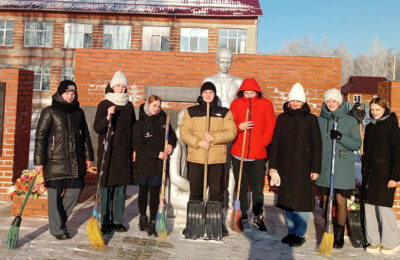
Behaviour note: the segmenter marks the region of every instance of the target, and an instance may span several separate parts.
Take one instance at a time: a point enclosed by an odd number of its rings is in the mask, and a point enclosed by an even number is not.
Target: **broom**
[[[166,221],[165,212],[166,204],[164,200],[165,195],[166,177],[167,159],[169,158],[165,157],[163,161],[162,180],[161,192],[160,197],[160,203],[159,205],[155,223],[157,236],[162,238],[166,238],[168,234],[168,230]],[[169,114],[169,110],[167,110],[167,117],[166,122],[165,133],[164,152],[168,145],[169,133],[169,122],[170,118]]]
[[[22,213],[26,204],[27,200],[29,196],[34,183],[36,179],[37,175],[35,175],[31,183],[28,191],[25,196],[25,198],[22,205],[18,215],[15,217],[7,233],[5,243],[8,249],[16,249],[18,244],[19,233],[19,229],[22,219]]]
[[[234,202],[234,206],[231,217],[231,221],[230,228],[235,231],[239,233],[241,233],[243,230],[241,219],[241,208],[239,196],[240,196],[241,181],[242,177],[243,163],[244,154],[246,138],[247,133],[247,129],[244,130],[242,149],[240,165],[239,172],[238,185],[236,198]],[[249,109],[247,109],[246,112],[246,117],[245,122],[249,121],[248,120],[249,113]]]
[[[334,177],[335,157],[336,139],[333,139],[332,156],[331,170],[330,181],[330,191],[329,198],[328,211],[327,218],[328,216],[326,227],[320,245],[318,249],[318,252],[322,254],[327,255],[331,253],[333,246],[334,240],[333,225],[332,221],[333,215],[333,209],[332,211],[333,205],[333,199],[334,181]],[[337,130],[337,120],[334,124],[334,130]]]
[[[110,118],[108,124],[106,137],[104,140],[104,147],[99,175],[97,186],[96,194],[93,211],[92,215],[89,220],[87,226],[87,234],[90,241],[93,246],[97,249],[101,250],[106,248],[106,245],[99,227],[99,214],[97,210],[99,194],[100,192],[100,181],[103,174],[104,165],[105,161],[105,156],[108,149],[109,143],[108,141],[110,136],[112,121],[112,115],[111,113]]]

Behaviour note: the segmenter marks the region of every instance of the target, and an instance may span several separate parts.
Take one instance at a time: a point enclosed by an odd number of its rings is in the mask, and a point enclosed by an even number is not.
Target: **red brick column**
[[[389,103],[392,112],[396,113],[397,116],[400,121],[399,114],[400,116],[400,81],[384,81],[386,82],[382,82],[378,83],[378,97],[385,98]],[[400,219],[400,184],[398,184],[395,195],[395,201],[393,207],[393,208],[397,215],[397,218]]]
[[[19,177],[21,170],[28,168],[31,121],[33,85],[34,75],[32,71],[8,68],[4,68],[0,70],[0,81],[6,83],[5,90],[4,115],[3,126],[3,132],[2,153],[0,157],[0,201],[10,201],[11,197],[8,191],[13,182]]]

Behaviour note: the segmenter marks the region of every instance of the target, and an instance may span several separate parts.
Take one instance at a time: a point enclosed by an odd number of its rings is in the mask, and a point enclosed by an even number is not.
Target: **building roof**
[[[263,14],[258,0],[44,0],[40,1],[12,0],[0,0],[0,10],[32,10],[55,11],[84,12],[109,13],[144,14],[178,15],[215,16],[259,16]]]
[[[378,87],[378,83],[383,81],[387,81],[387,79],[383,77],[374,77],[354,76],[350,76],[348,81],[347,84],[343,85],[341,88],[341,93],[344,94],[352,93],[363,94],[377,94]]]

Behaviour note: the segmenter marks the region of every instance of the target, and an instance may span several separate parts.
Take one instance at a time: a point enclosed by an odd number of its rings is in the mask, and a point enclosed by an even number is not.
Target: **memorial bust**
[[[219,68],[219,73],[211,76],[204,79],[203,83],[208,81],[213,83],[216,87],[217,92],[216,93],[219,99],[219,105],[224,107],[229,108],[232,101],[236,98],[236,94],[239,89],[241,85],[243,80],[237,77],[230,75],[229,72],[231,66],[233,62],[233,58],[232,51],[228,48],[220,48],[217,53],[216,58],[216,62]]]

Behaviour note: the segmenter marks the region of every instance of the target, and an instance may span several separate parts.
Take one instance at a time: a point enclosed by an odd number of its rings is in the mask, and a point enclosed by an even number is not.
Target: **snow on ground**
[[[67,225],[73,239],[60,242],[50,235],[48,229],[47,219],[30,219],[24,216],[20,227],[19,249],[9,251],[3,243],[0,246],[0,259],[130,259],[246,259],[356,259],[375,259],[379,258],[398,259],[400,253],[390,257],[384,257],[380,255],[376,257],[368,254],[361,248],[353,248],[346,237],[344,249],[334,249],[330,257],[321,256],[316,252],[317,244],[323,234],[323,221],[318,207],[314,217],[310,218],[305,244],[299,248],[292,248],[279,242],[286,234],[286,226],[283,211],[273,206],[274,200],[273,195],[265,195],[264,211],[268,232],[260,232],[251,227],[240,234],[231,231],[229,237],[224,238],[222,242],[198,240],[185,240],[182,233],[185,223],[185,215],[167,219],[170,235],[165,239],[150,237],[145,233],[138,230],[137,186],[128,186],[124,224],[130,227],[127,233],[115,233],[104,238],[109,242],[106,250],[102,251],[95,250],[91,245],[87,237],[86,229],[87,221],[92,211],[93,193],[96,187],[87,185]],[[0,203],[0,238],[3,242],[13,218],[10,213],[10,203]]]

